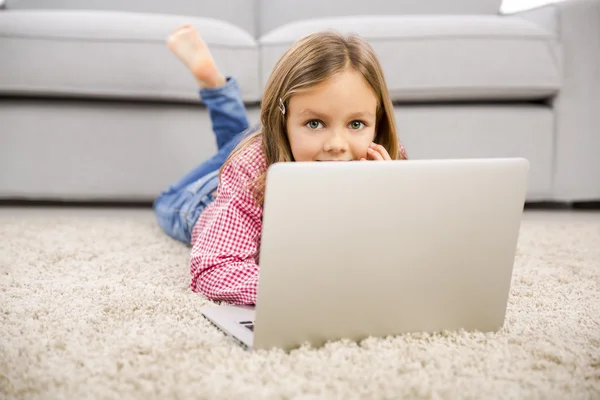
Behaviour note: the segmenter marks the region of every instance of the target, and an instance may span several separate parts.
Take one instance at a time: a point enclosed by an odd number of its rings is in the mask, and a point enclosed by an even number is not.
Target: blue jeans
[[[216,155],[202,163],[169,187],[157,197],[153,204],[153,208],[157,219],[158,225],[171,237],[188,244],[191,242],[191,235],[193,228],[201,213],[214,199],[213,193],[217,188],[219,183],[218,178],[219,170],[225,161],[244,135],[249,126],[245,109],[236,80],[228,77],[226,84],[217,88],[201,89],[199,93],[201,98],[208,110],[216,139],[218,151]]]

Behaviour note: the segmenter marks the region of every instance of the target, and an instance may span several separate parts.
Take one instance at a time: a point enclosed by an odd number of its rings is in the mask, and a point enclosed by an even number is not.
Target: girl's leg
[[[241,94],[235,78],[225,78],[219,70],[206,44],[199,36],[194,28],[189,25],[184,25],[173,32],[168,39],[167,44],[169,48],[188,68],[193,75],[199,87],[199,93],[208,110],[217,143],[218,153],[210,159],[195,168],[166,190],[170,193],[175,192],[208,174],[220,168],[237,143],[248,126],[245,107],[241,98]]]
[[[167,41],[169,49],[183,62],[193,75],[198,85],[201,98],[208,110],[219,150],[237,135],[248,128],[249,124],[239,88],[234,78],[225,78],[219,70],[206,43],[200,38],[196,30],[191,25],[186,25],[174,31]]]
[[[218,171],[248,129],[246,113],[237,83],[234,78],[225,79],[220,73],[206,45],[198,36],[192,27],[182,27],[174,32],[168,40],[169,47],[186,65],[194,75],[200,90],[200,95],[208,110],[217,141],[218,151],[216,155],[196,167],[158,196],[153,205],[159,226],[170,236],[185,243],[190,243],[193,227],[203,209],[214,200],[213,193],[218,188]]]
[[[200,89],[200,96],[208,110],[211,121],[213,131],[216,137],[217,147],[220,150],[249,127],[246,111],[241,95],[239,87],[235,78],[230,77],[222,87]]]
[[[216,189],[218,185],[218,170],[217,170],[184,187],[177,191],[167,191],[158,196],[153,205],[154,210],[158,224],[167,235],[186,244],[190,244],[193,228],[200,214],[214,199],[213,193]]]
[[[201,164],[158,196],[152,205],[159,225],[167,235],[189,245],[193,228],[198,218],[205,207],[215,199],[213,193],[218,187],[219,181],[218,176],[220,168],[238,143],[246,133],[246,131],[236,136],[221,148],[216,155]]]

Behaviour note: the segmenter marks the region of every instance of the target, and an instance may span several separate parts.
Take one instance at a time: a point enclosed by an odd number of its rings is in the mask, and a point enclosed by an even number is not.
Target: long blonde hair
[[[372,88],[378,100],[375,143],[383,145],[393,159],[404,159],[400,152],[392,104],[381,66],[371,46],[359,36],[354,34],[346,35],[331,31],[322,31],[307,36],[294,43],[280,58],[274,68],[267,82],[261,106],[261,128],[244,139],[230,155],[225,164],[242,152],[256,140],[262,139],[262,146],[266,159],[267,168],[277,162],[289,162],[294,161],[287,134],[285,118],[280,109],[280,98],[286,106],[293,95],[317,85],[348,68],[352,68],[360,73]],[[266,170],[252,184],[257,204],[262,204],[264,198]]]

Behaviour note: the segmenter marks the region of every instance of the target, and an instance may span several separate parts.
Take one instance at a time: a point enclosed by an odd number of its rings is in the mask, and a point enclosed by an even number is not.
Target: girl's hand
[[[386,149],[382,146],[375,143],[371,143],[371,144],[367,150],[367,158],[361,158],[360,162],[361,161],[374,160],[382,161],[387,160],[392,160]]]

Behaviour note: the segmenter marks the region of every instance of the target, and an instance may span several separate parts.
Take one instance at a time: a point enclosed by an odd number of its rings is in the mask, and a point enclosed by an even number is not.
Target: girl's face
[[[367,150],[376,136],[376,124],[377,99],[372,89],[360,74],[352,69],[347,69],[324,82],[307,90],[291,96],[286,111],[286,126],[292,153],[296,161],[352,161],[367,157]]]

